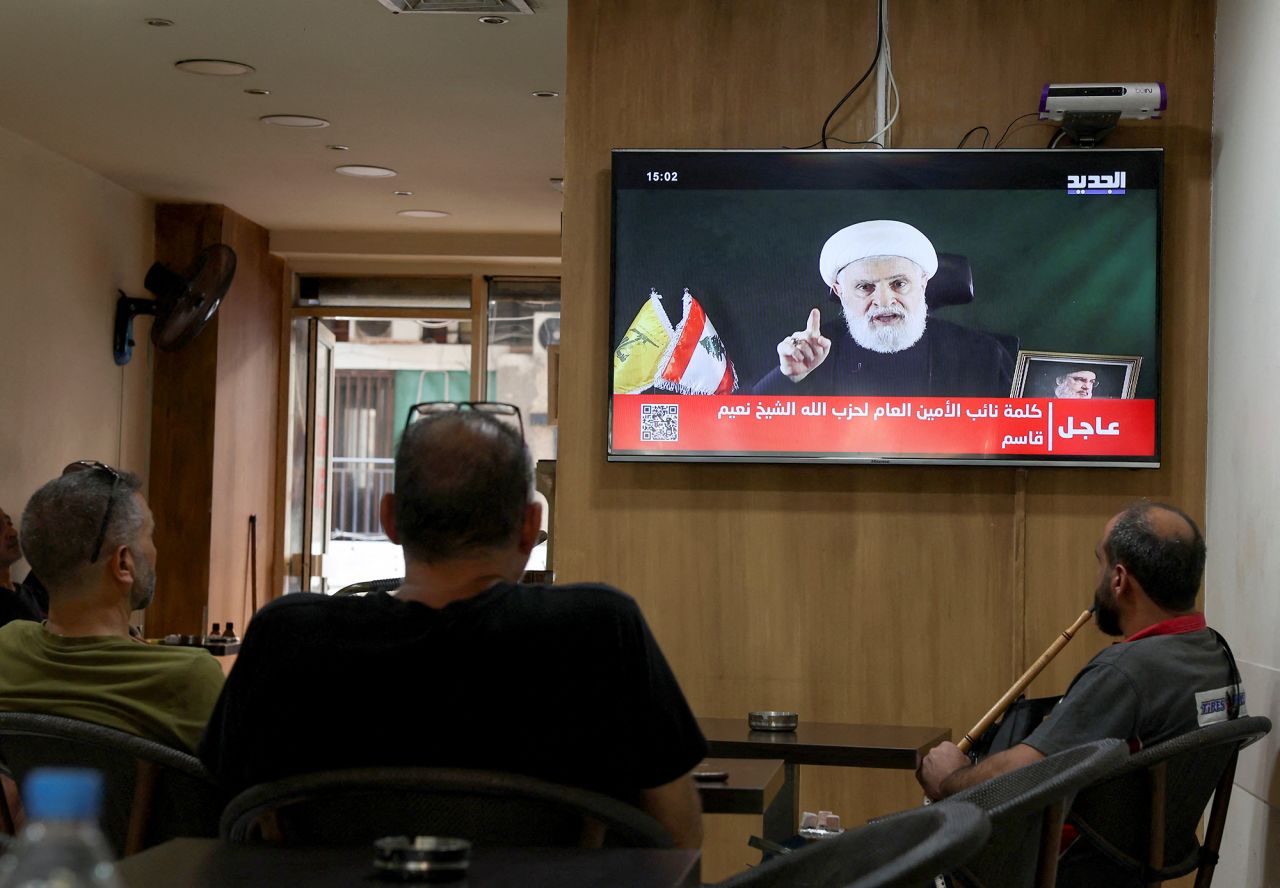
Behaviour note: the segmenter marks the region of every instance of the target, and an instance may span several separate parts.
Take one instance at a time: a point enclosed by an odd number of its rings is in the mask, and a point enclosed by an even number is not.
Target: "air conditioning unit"
[[[534,312],[532,316],[532,345],[533,351],[538,360],[544,360],[548,347],[553,345],[558,346],[560,341],[560,312]]]
[[[362,319],[351,321],[350,341],[365,343],[417,343],[420,339],[420,326],[415,320]]]

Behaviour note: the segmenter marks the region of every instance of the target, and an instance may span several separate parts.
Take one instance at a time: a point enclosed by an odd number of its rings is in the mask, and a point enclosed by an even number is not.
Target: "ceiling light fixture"
[[[394,191],[391,193],[395,196],[402,197],[413,196],[414,192],[410,191]]]
[[[549,179],[550,186],[556,191],[563,193],[564,189],[564,179],[560,177],[553,177]]]
[[[243,92],[250,95],[261,96],[271,95],[270,90],[259,88],[250,88],[243,90]]]
[[[153,27],[166,27],[171,26],[175,23],[171,20],[163,18],[149,18],[144,20],[146,24]]]
[[[508,21],[507,17],[487,15],[479,17],[478,21],[485,24],[496,25],[506,24]]]
[[[341,175],[363,178],[380,178],[397,176],[397,172],[389,168],[367,165],[344,165],[335,167],[334,171]]]
[[[540,98],[553,98],[561,96],[559,92],[550,90],[537,90],[532,93],[532,96]]]
[[[302,115],[268,115],[260,118],[261,122],[268,125],[295,128],[324,128],[330,126],[329,121],[317,117]]]
[[[346,151],[350,150],[349,147],[350,146],[338,144],[330,144],[325,146],[327,149],[337,151]]]
[[[406,217],[417,218],[436,218],[447,217],[451,214],[443,211],[413,209],[399,211],[397,215]]]
[[[187,73],[209,76],[238,76],[255,72],[254,66],[234,61],[217,59],[184,59],[174,63],[175,67]]]

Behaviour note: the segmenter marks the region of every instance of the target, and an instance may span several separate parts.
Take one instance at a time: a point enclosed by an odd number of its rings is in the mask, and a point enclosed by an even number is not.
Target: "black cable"
[[[839,142],[848,145],[874,145],[880,148],[884,147],[882,143],[876,140],[848,141],[832,136],[828,140]],[[781,146],[785,150],[805,150],[814,148],[822,144],[819,142],[815,142],[805,146]]]
[[[984,131],[982,146],[984,149],[991,134],[989,128],[984,125],[979,125],[972,128],[967,132],[964,135],[957,146],[957,149],[963,148],[969,137],[979,130]]]
[[[882,52],[884,37],[883,9],[882,0],[876,0],[877,10],[877,41],[875,53],[871,62],[867,69],[853,86],[835,106],[830,112],[822,125],[819,143],[823,149],[827,148],[828,128],[833,118],[846,101],[851,97],[875,70]]]
[[[999,148],[1011,133],[1013,126],[1019,121],[1032,116],[1038,116],[1040,111],[1020,115],[1012,120],[1008,125],[999,140],[996,141],[994,148]]]

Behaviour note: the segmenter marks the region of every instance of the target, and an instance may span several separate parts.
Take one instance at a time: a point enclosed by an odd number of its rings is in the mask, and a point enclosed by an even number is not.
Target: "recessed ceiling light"
[[[216,59],[186,59],[175,62],[175,67],[185,72],[195,74],[210,76],[238,76],[255,72],[255,67],[242,63],[233,61]]]
[[[153,27],[166,27],[171,26],[175,23],[171,20],[163,18],[149,18],[144,20],[146,24]]]
[[[563,193],[564,189],[564,179],[560,177],[551,177],[549,181],[552,188],[557,191]]]
[[[478,21],[485,24],[498,25],[507,23],[508,19],[501,16],[486,15],[479,18]]]
[[[334,171],[339,174],[353,177],[374,178],[392,177],[397,175],[395,170],[383,167],[367,165],[345,165],[336,167]]]
[[[561,96],[559,92],[550,90],[537,90],[532,93],[532,96],[540,98],[552,98]]]
[[[327,149],[337,151],[346,151],[350,150],[349,147],[350,146],[338,144],[330,144],[325,146]]]
[[[260,118],[261,122],[268,125],[296,128],[323,128],[330,126],[329,121],[316,117],[301,115],[268,115]]]
[[[410,191],[399,191],[392,191],[393,196],[405,197],[409,196],[413,196],[414,192]]]
[[[243,90],[243,92],[250,95],[261,96],[271,95],[270,90],[259,88],[250,88]]]
[[[414,218],[437,218],[446,217],[451,214],[441,211],[415,209],[398,211],[397,215]]]

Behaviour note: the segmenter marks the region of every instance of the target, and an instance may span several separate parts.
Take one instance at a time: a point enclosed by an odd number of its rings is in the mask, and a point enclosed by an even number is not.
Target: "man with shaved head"
[[[1073,680],[1065,695],[1045,720],[1023,743],[973,764],[953,743],[943,743],[928,754],[917,775],[930,798],[940,798],[1050,755],[1101,738],[1127,739],[1134,750],[1155,744],[1243,711],[1244,695],[1227,645],[1194,607],[1207,555],[1204,540],[1194,521],[1177,507],[1143,501],[1111,518],[1095,551],[1100,571],[1094,597],[1096,624],[1105,634],[1124,639],[1098,653]]]
[[[1227,642],[1210,627],[1195,606],[1207,554],[1201,531],[1190,517],[1174,506],[1143,501],[1112,517],[1095,552],[1099,567],[1094,599],[1096,624],[1105,634],[1124,639],[1098,653],[1073,680],[1066,693],[1042,723],[1021,743],[974,763],[952,743],[946,742],[928,753],[916,775],[929,797],[937,800],[1072,747],[1106,738],[1126,739],[1134,752],[1200,728],[1245,714],[1245,694]],[[1125,868],[1083,835],[1059,859],[1057,884],[1063,888],[1126,888],[1146,884],[1140,873]],[[1170,840],[1195,849],[1195,836],[1171,836]]]
[[[297,774],[352,767],[407,766],[473,768],[517,773],[613,795],[637,805],[663,823],[679,846],[696,847],[701,840],[700,805],[690,773],[707,748],[678,684],[633,599],[598,583],[553,587],[519,582],[540,528],[541,507],[533,498],[533,462],[516,424],[519,412],[505,404],[417,404],[399,445],[395,462],[395,492],[384,497],[380,514],[387,536],[404,548],[406,575],[397,593],[334,597],[297,593],[270,603],[253,618],[202,745],[200,755],[230,794],[257,783]]]
[[[754,394],[886,395],[1009,397],[1014,357],[994,336],[928,315],[926,291],[941,264],[932,243],[920,230],[905,222],[881,219],[861,222],[838,230],[826,242],[819,256],[819,272],[842,309],[840,315],[824,324],[820,309],[812,308],[803,327],[777,344],[778,365],[755,385]]]

